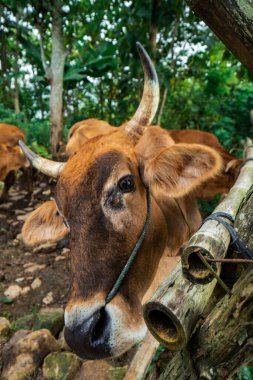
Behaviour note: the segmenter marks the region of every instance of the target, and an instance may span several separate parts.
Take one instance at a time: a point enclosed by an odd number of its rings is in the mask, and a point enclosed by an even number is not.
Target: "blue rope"
[[[151,197],[149,189],[147,188],[146,192],[147,198],[147,215],[145,223],[143,229],[139,238],[132,252],[125,265],[114,284],[107,296],[105,300],[105,304],[108,304],[114,297],[117,293],[133,263],[139,250],[144,239],[150,223],[151,213]]]

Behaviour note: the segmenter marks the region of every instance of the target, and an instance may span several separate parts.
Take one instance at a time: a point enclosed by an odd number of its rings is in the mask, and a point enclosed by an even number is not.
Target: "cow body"
[[[69,234],[71,257],[71,283],[65,313],[65,339],[72,349],[81,357],[94,359],[120,355],[143,338],[146,332],[141,306],[144,299],[170,271],[166,266],[169,258],[175,256],[183,245],[200,224],[200,216],[193,191],[220,172],[222,164],[220,156],[215,150],[200,144],[176,144],[167,132],[158,127],[146,128],[151,122],[158,107],[159,89],[156,74],[151,61],[144,49],[138,45],[145,76],[143,97],[135,115],[124,125],[105,134],[101,134],[86,140],[79,150],[65,163],[50,162],[37,156],[21,143],[24,153],[36,168],[58,179],[56,189],[55,198],[47,206],[43,205],[29,216],[25,223],[22,231],[24,242],[29,245],[61,238],[65,235]],[[147,219],[149,194],[151,194],[151,204],[150,223],[144,239],[139,248],[136,258],[113,298],[107,301],[107,297],[129,258],[141,234]]]
[[[94,137],[110,133],[115,130],[117,130],[117,127],[113,127],[108,123],[104,121],[96,119],[87,119],[76,123],[70,128],[68,136],[68,142],[66,148],[66,152],[70,157],[74,155],[81,147],[86,141]]]
[[[0,123],[0,181],[4,181],[4,188],[0,197],[0,201],[4,201],[7,197],[9,188],[13,185],[15,180],[15,176],[14,172],[19,169],[23,168],[27,165],[27,161],[18,145],[18,140],[25,141],[25,136],[23,132],[17,127],[13,125],[2,123]]]

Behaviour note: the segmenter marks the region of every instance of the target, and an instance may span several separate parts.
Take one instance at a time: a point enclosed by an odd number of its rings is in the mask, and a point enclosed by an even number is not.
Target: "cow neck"
[[[189,225],[186,217],[177,199],[175,197],[175,202],[177,205],[178,209],[179,209],[185,223],[188,229],[188,236],[190,239],[191,234],[190,227]]]
[[[105,302],[105,304],[108,304],[114,298],[123,282],[127,274],[132,266],[134,262],[138,252],[145,237],[149,226],[150,225],[151,215],[151,197],[149,188],[146,189],[147,209],[147,213],[146,220],[139,238],[134,247],[126,263],[118,277],[113,286],[106,297]]]

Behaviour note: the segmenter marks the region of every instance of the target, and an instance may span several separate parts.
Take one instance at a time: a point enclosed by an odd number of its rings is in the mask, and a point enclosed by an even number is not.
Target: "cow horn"
[[[58,162],[46,159],[39,156],[33,152],[25,145],[23,141],[19,140],[19,145],[22,150],[25,157],[29,160],[33,167],[34,167],[44,174],[50,177],[57,178],[62,170],[65,164],[64,162]]]
[[[150,125],[156,113],[158,107],[159,101],[159,84],[158,79],[155,68],[149,56],[146,51],[141,44],[137,41],[137,49],[140,56],[141,61],[144,72],[144,88],[142,98],[138,108],[134,115],[130,121],[126,123],[125,127],[125,131],[129,136],[135,140],[140,138],[144,131],[144,127]]]

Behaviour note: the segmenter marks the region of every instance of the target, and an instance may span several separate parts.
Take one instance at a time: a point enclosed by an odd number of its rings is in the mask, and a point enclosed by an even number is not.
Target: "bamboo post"
[[[252,362],[253,352],[253,323],[252,319],[253,307],[252,297],[253,289],[253,269],[251,265],[241,276],[232,289],[232,295],[223,297],[217,304],[196,332],[188,345],[188,349],[185,348],[179,352],[177,352],[166,368],[159,380],[171,379],[184,380],[184,379],[197,380],[231,379],[242,365],[246,365]]]
[[[149,332],[148,331],[144,339],[140,344],[130,364],[124,377],[123,376],[123,380],[139,380],[143,379],[145,373],[157,349],[159,344]]]
[[[211,295],[216,284],[216,280],[204,286],[199,284],[194,285],[187,279],[182,274],[181,264],[179,263],[174,271],[167,280],[165,280],[155,293],[149,302],[146,303],[143,308],[145,322],[153,336],[163,345],[172,350],[179,350],[186,345],[200,315],[203,311]]]
[[[179,264],[171,276],[158,289],[149,302],[144,305],[144,318],[150,331],[158,341],[170,349],[174,350],[178,350],[185,346],[189,339],[193,330],[211,295],[216,284],[216,280],[198,257],[196,252],[201,252],[204,256],[208,256],[212,258],[224,258],[230,242],[230,236],[224,226],[214,221],[207,221],[191,239],[187,247],[187,253],[188,265],[185,277]],[[224,201],[217,207],[215,211],[225,211],[235,217],[242,201],[253,182],[253,161],[249,161],[242,167],[240,175],[234,186]],[[246,149],[246,158],[253,157],[253,148],[249,142]],[[215,264],[215,269],[219,275],[220,265]],[[189,280],[195,278],[195,285]],[[184,271],[186,266],[184,262]],[[205,286],[201,285],[205,282]]]
[[[221,224],[213,220],[209,220],[203,224],[201,228],[193,235],[185,249],[182,256],[182,269],[185,276],[192,282],[204,284],[212,281],[213,277],[208,268],[202,262],[199,255],[213,259],[220,259],[224,258],[228,249],[230,242],[230,236],[226,228]],[[235,218],[241,203],[253,183],[253,161],[248,161],[241,169],[240,174],[235,184],[231,189],[229,193],[223,201],[216,208],[213,212],[226,212]],[[245,149],[245,159],[253,158],[253,148],[252,141],[248,140]],[[218,271],[220,265],[213,262],[211,265],[214,271]]]

